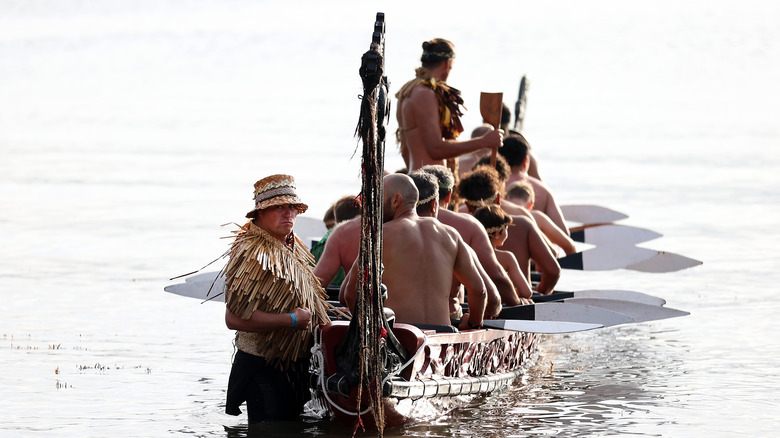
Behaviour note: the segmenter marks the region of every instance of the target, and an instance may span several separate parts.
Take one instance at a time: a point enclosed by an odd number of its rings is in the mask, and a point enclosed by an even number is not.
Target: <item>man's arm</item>
[[[346,275],[339,292],[339,301],[350,309],[350,311],[354,311],[354,307],[356,298],[357,274],[358,269],[357,266],[358,260],[356,260]]]
[[[547,201],[542,211],[552,220],[552,222],[566,234],[569,236],[570,232],[565,222],[563,214],[556,201],[551,191],[542,182],[537,180],[539,187],[546,192],[546,197]]]
[[[532,290],[527,278],[520,269],[518,261],[514,254],[514,253],[507,251],[503,252],[502,257],[506,257],[505,263],[502,264],[506,267],[506,271],[508,275],[517,289],[519,295],[524,298],[531,298],[532,294]],[[523,304],[522,300],[518,300],[518,304]]]
[[[480,224],[472,235],[470,244],[472,249],[476,253],[479,263],[489,278],[494,284],[501,301],[508,306],[512,306],[521,304],[521,300],[518,296],[519,290],[516,289],[506,271],[502,268],[497,259],[494,250],[484,229]],[[496,317],[498,313],[493,313],[494,307],[491,311],[491,296],[488,295],[488,314]],[[501,308],[499,302],[498,311],[500,313]]]
[[[426,87],[417,87],[404,104],[411,104],[414,110],[415,121],[423,144],[430,158],[436,160],[452,158],[484,148],[496,148],[501,145],[502,137],[502,131],[490,131],[483,136],[463,141],[451,140],[445,140],[442,136],[438,108],[438,101],[433,90]]]
[[[486,306],[484,314],[484,318],[493,318],[498,316],[502,309],[502,299],[497,287],[480,262],[475,250],[467,245],[466,246],[471,255],[474,265],[478,270],[482,278],[486,288]],[[514,290],[512,292],[514,295]]]
[[[456,238],[458,250],[454,268],[454,273],[457,279],[466,287],[467,293],[467,299],[469,306],[469,314],[468,323],[475,326],[482,325],[483,317],[487,302],[487,293],[485,285],[470,253],[466,244],[458,234],[453,232],[454,237]],[[463,321],[462,328],[467,322]]]
[[[537,292],[544,294],[549,294],[553,292],[553,289],[560,277],[561,273],[561,269],[554,255],[551,251],[541,232],[535,225],[529,227],[528,236],[528,242],[530,257],[534,261],[536,268],[541,274],[541,280],[538,285],[534,288]]]
[[[341,227],[338,227],[331,232],[331,234],[326,242],[324,251],[314,269],[314,274],[319,280],[323,288],[327,287],[342,267],[340,252],[338,247],[342,238],[343,233],[339,231]]]
[[[553,222],[545,213],[537,210],[531,210],[534,219],[539,228],[546,237],[554,244],[560,247],[566,255],[572,254],[578,252],[574,241],[557,226]]]
[[[295,328],[302,330],[307,328],[311,320],[311,313],[308,309],[297,308],[291,313],[295,313],[295,319],[288,313],[275,314],[256,310],[251,314],[249,319],[243,319],[226,308],[225,321],[227,327],[232,330],[236,330],[248,332],[262,332],[282,328],[292,328],[295,320]]]

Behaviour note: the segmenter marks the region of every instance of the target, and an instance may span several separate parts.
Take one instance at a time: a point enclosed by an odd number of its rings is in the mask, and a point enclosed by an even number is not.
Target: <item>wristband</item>
[[[295,314],[293,313],[288,314],[291,316],[292,320],[292,328],[296,328],[297,324],[297,319]]]

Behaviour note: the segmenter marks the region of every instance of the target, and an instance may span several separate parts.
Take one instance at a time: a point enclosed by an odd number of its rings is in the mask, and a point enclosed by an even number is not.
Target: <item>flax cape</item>
[[[408,148],[403,139],[402,133],[403,129],[400,110],[404,99],[409,96],[414,88],[420,84],[433,90],[438,102],[438,110],[440,118],[440,126],[443,138],[449,140],[456,139],[464,130],[460,118],[463,114],[461,108],[465,109],[459,90],[449,86],[444,81],[438,81],[431,76],[431,71],[423,67],[418,67],[415,71],[416,77],[402,86],[395,96],[398,100],[398,110],[397,117],[399,127],[396,132],[396,138],[402,153]],[[457,158],[446,160],[448,168],[457,176]]]
[[[236,237],[229,251],[229,260],[225,269],[226,281],[226,304],[229,310],[243,319],[248,319],[255,310],[271,313],[290,313],[297,307],[308,308],[312,313],[312,326],[329,322],[325,300],[327,296],[313,272],[314,259],[302,241],[296,237],[291,248],[284,245],[267,232],[250,221],[236,232]],[[307,356],[312,342],[311,331],[288,328],[283,328],[257,333],[237,332],[237,346],[243,350],[266,358],[269,362],[287,364]]]

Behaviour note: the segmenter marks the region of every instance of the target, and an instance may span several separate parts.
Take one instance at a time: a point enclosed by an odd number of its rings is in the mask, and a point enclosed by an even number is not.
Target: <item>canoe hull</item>
[[[394,427],[411,423],[449,410],[474,396],[487,394],[507,388],[521,375],[535,352],[539,335],[528,333],[500,330],[471,330],[458,333],[443,333],[425,332],[411,325],[396,323],[393,328],[393,332],[404,347],[413,357],[408,364],[394,376],[387,379],[383,387],[384,427]],[[321,346],[324,358],[323,375],[316,388],[337,421],[353,428],[357,420],[356,412],[361,412],[360,420],[365,428],[376,428],[375,418],[368,408],[370,404],[366,396],[357,404],[356,389],[338,390],[339,385],[327,380],[337,378],[336,360],[334,356],[335,347],[347,331],[348,323],[337,321],[323,327]],[[330,388],[325,395],[323,388]]]

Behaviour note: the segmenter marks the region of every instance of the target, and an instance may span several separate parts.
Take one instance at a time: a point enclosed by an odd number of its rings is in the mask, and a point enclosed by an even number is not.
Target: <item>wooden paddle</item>
[[[480,110],[483,120],[498,130],[501,123],[501,118],[503,97],[503,93],[490,93],[482,92],[480,96]],[[497,147],[492,149],[491,156],[491,166],[496,167],[497,151]]]
[[[521,134],[522,131],[524,118],[527,98],[527,94],[529,86],[529,81],[524,74],[521,80],[518,96],[515,106],[515,115],[514,130]]]

